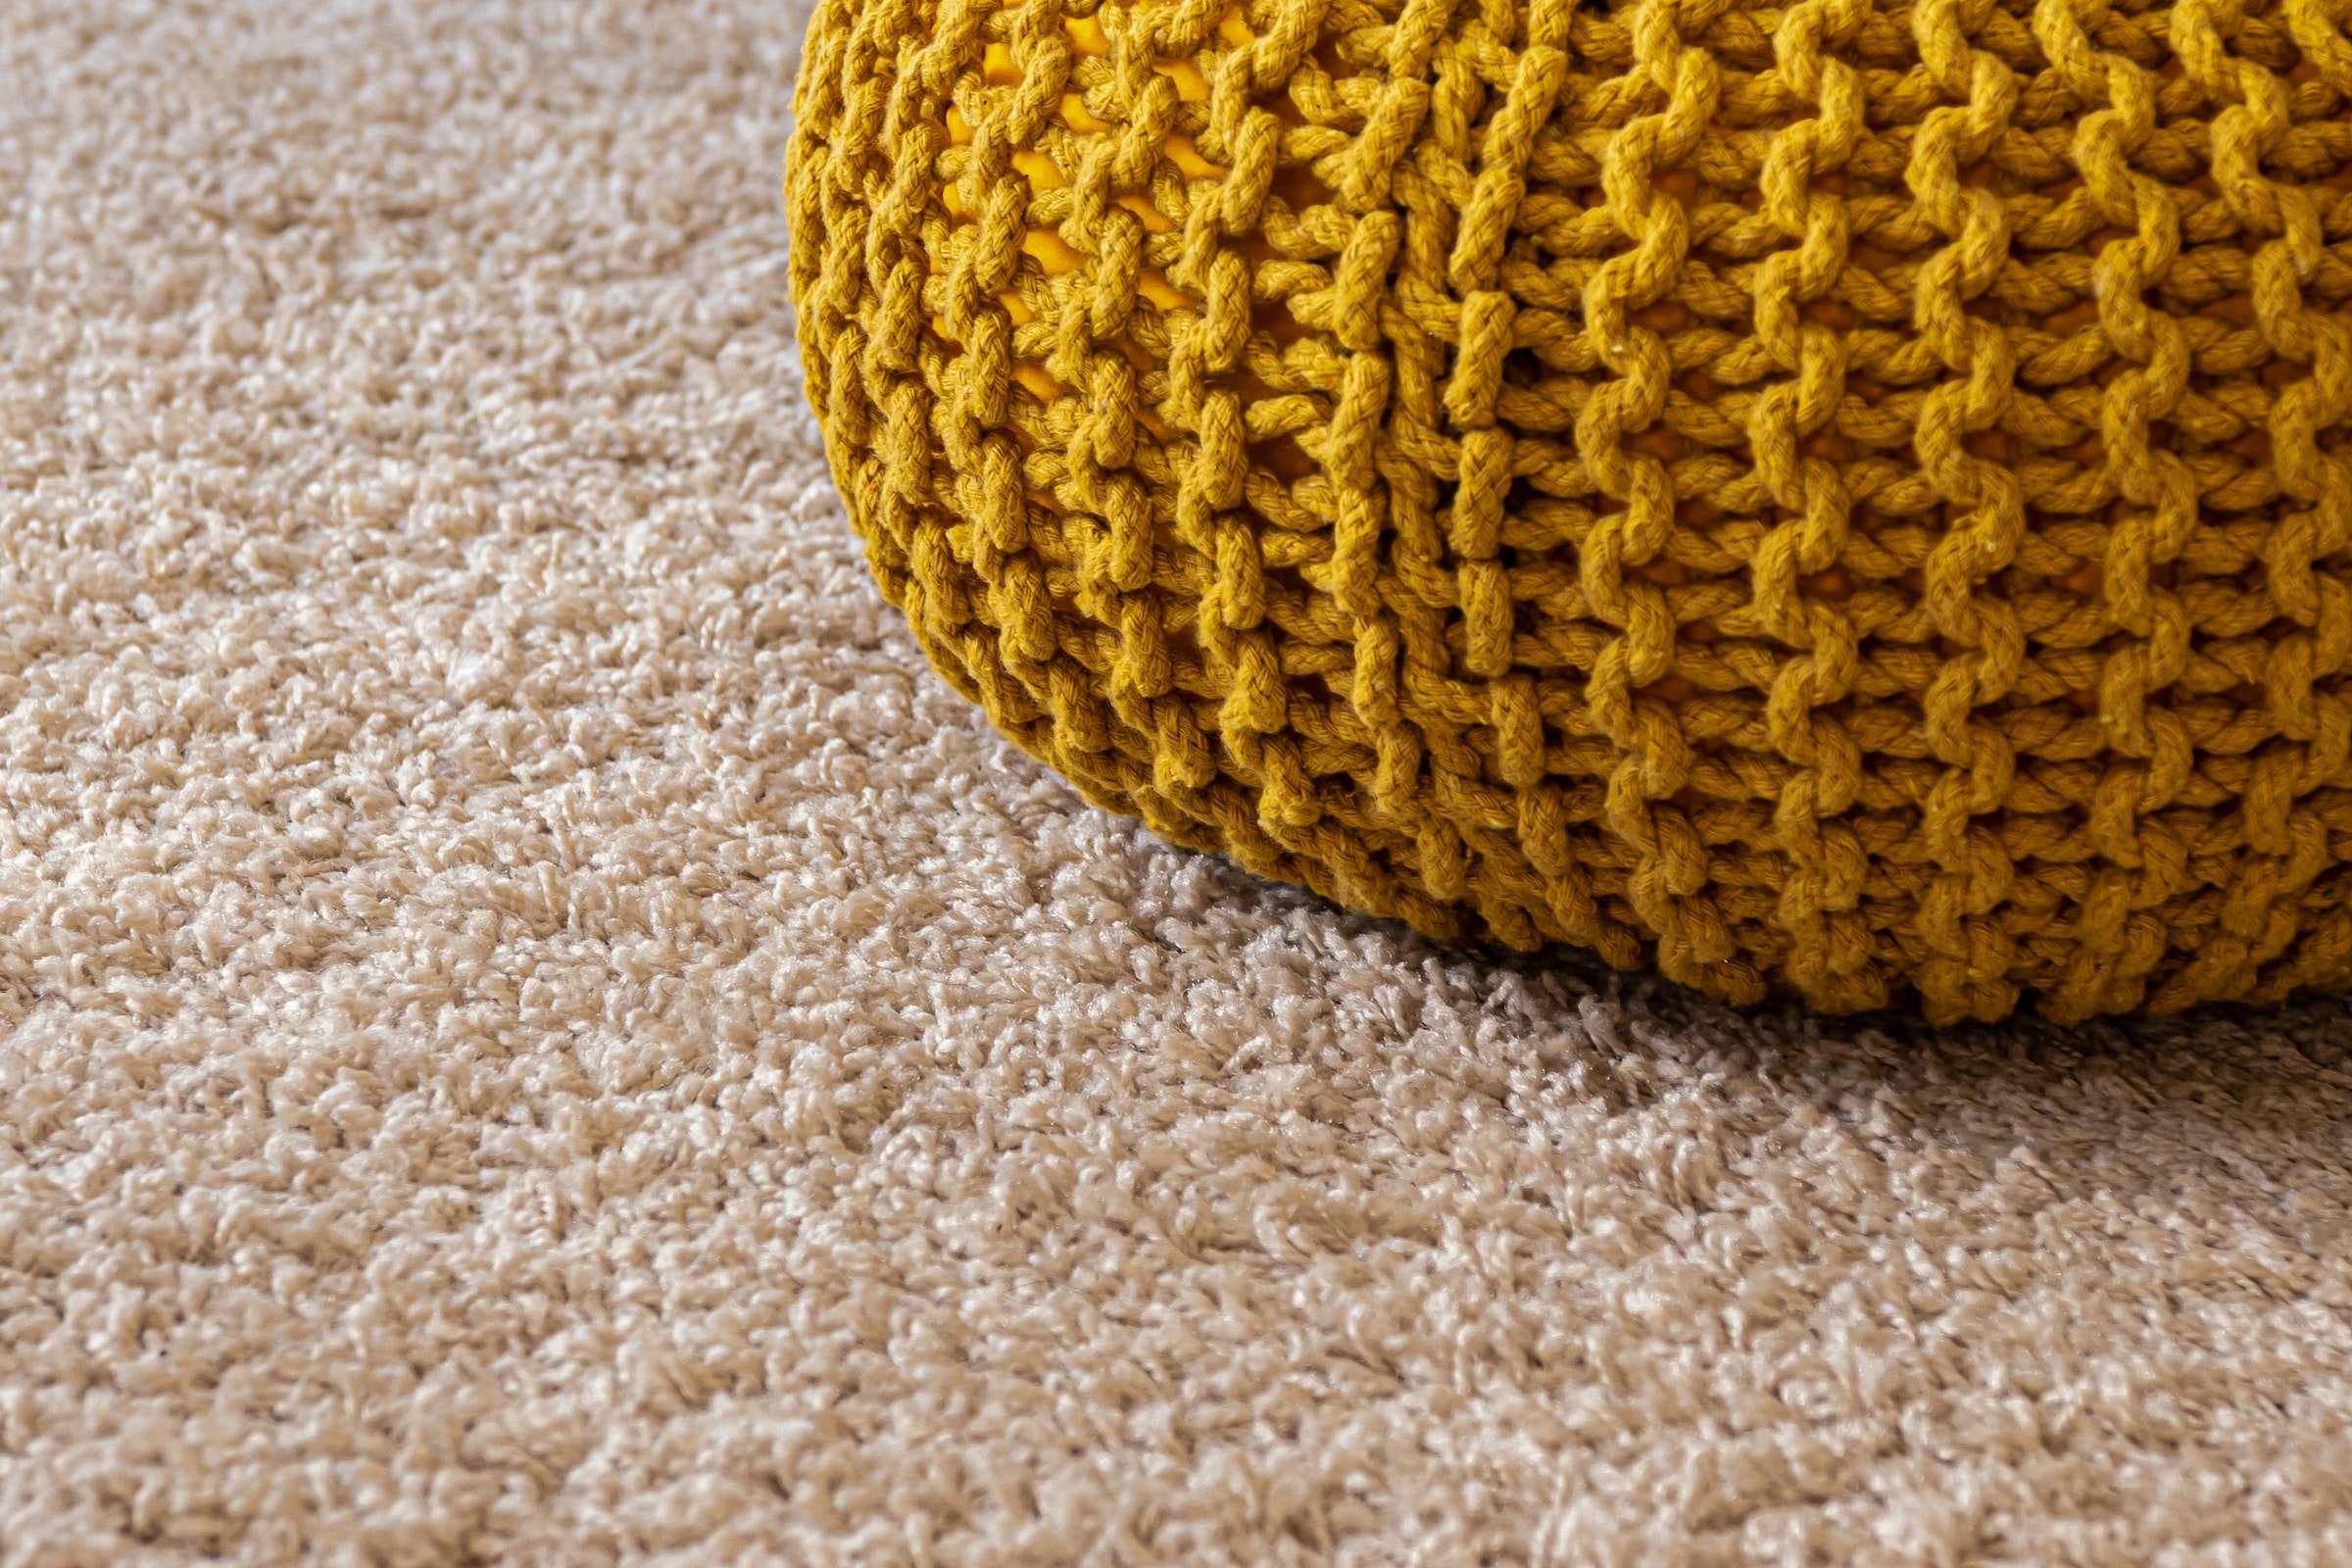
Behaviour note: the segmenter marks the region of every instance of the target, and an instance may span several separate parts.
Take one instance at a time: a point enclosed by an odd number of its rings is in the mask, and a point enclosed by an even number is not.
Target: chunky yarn
[[[2055,1017],[2284,994],[2352,977],[2352,110],[2343,0],[1637,0],[1612,10],[1554,0],[821,0],[808,44],[788,183],[807,379],[873,569],[947,677],[1090,796],[1180,841],[1445,936],[1578,945],[1738,1001],[1783,990],[1839,1011],[1917,1000],[1936,1019],[2005,1015],[2029,993]]]

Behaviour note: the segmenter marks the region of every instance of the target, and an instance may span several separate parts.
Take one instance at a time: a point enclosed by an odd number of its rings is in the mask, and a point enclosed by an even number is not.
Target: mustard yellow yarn
[[[948,677],[1095,800],[1263,872],[1447,936],[1576,944],[1739,1001],[1784,989],[1839,1011],[1917,1000],[1937,1019],[2002,1016],[2030,992],[2056,1017],[2281,995],[2352,977],[2352,110],[2342,1],[1647,1],[1579,10],[1562,0],[823,1],[808,37],[788,183],[808,381],[874,571]]]

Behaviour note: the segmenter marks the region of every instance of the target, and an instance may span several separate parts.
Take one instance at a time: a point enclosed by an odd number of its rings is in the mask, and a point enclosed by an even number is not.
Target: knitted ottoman
[[[1782,990],[1835,1011],[1916,1002],[1936,1020],[2000,1017],[2028,997],[2054,1017],[2282,995],[2352,975],[2352,47],[2325,0],[1638,0],[1612,10],[1549,0],[821,1],[808,43],[788,182],[807,381],[873,571],[947,677],[1094,801],[1266,874],[1450,938],[1577,945],[1740,1002]]]

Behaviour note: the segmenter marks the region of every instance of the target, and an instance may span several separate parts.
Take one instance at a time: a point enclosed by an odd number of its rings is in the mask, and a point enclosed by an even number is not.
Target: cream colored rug
[[[777,190],[799,6],[547,0],[6,0],[0,7],[0,1564],[377,1563],[2331,1564],[2352,1561],[2352,1020],[2344,1004],[2071,1033],[1740,1015],[1646,982],[1448,952],[1152,841],[1007,750],[933,677],[862,576],[797,387]]]

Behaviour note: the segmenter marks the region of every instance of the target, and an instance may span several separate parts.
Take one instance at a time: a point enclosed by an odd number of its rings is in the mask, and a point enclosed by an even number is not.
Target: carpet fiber
[[[754,2],[9,0],[0,43],[0,1563],[2337,1563],[2352,1555],[2352,1014],[2341,1002],[2066,1032],[1734,1012],[1654,981],[1449,951],[1169,847],[1084,807],[944,690],[863,578],[797,387],[777,184],[799,9]]]

